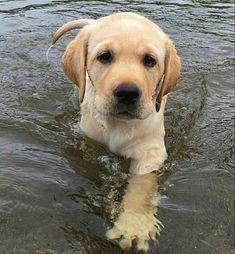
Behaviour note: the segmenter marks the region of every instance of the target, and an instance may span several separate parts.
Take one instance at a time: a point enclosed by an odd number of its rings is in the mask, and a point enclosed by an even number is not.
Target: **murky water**
[[[233,200],[234,178],[233,174],[234,162],[233,138],[234,118],[233,64],[234,54],[233,1],[173,1],[169,0],[165,1],[81,1],[23,0],[8,1],[0,0],[0,7],[0,183],[0,253],[123,253],[118,246],[106,240],[105,231],[111,224],[116,209],[119,205],[128,179],[128,163],[98,144],[74,132],[71,127],[79,114],[73,107],[70,98],[73,88],[59,67],[59,61],[65,46],[75,33],[65,36],[51,52],[49,65],[45,56],[52,33],[65,22],[79,18],[96,18],[118,11],[133,11],[145,15],[158,23],[173,39],[181,57],[183,66],[182,79],[177,89],[169,98],[166,110],[166,140],[169,158],[166,164],[167,171],[160,189],[163,196],[159,207],[158,216],[165,226],[157,247],[151,249],[150,253],[174,254],[209,253],[228,254],[233,253],[234,235],[234,211]]]

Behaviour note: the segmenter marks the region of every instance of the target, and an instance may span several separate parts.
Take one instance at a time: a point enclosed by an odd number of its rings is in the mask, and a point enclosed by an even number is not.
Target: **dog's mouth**
[[[118,109],[116,108],[112,114],[113,117],[120,119],[128,120],[135,119],[140,119],[140,117],[136,110],[130,110],[126,108]]]
[[[110,111],[110,109],[109,103],[108,106],[102,108],[106,110],[99,110],[103,107],[96,107],[97,111],[101,114],[107,117],[110,117],[122,120],[143,120],[147,118],[149,114],[148,112],[146,113],[144,113],[144,112],[140,105],[136,105],[132,106],[133,105],[126,106],[114,104],[112,106]]]
[[[118,114],[114,115],[118,118],[127,119],[132,119],[137,118],[136,115],[131,112],[130,112],[126,110],[122,111],[116,113]]]

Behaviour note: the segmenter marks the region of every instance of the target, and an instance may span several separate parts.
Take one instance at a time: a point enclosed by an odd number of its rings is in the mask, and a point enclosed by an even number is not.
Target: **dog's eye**
[[[143,59],[143,64],[147,67],[154,67],[155,66],[157,62],[156,62],[155,58],[154,58],[151,56],[147,54],[146,54]]]
[[[101,54],[97,57],[98,61],[102,63],[102,64],[106,64],[111,63],[112,59],[113,59],[112,54],[108,51],[106,52],[105,52]]]

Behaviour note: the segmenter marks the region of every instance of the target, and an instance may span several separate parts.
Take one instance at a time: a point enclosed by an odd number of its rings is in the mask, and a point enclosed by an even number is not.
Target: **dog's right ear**
[[[84,97],[86,84],[86,67],[87,51],[87,47],[89,34],[87,30],[83,29],[77,36],[76,38],[69,43],[63,56],[61,61],[63,69],[65,73],[71,81],[73,81],[79,88],[79,99],[81,104],[82,102]]]
[[[58,39],[64,34],[69,31],[73,29],[79,28],[83,28],[73,41],[71,41],[67,47],[61,61],[63,69],[65,73],[69,78],[72,81],[79,87],[79,99],[81,104],[84,97],[86,82],[86,69],[87,47],[90,31],[87,27],[95,22],[95,21],[91,19],[79,19],[81,20],[76,20],[69,22],[65,24],[57,30],[52,39],[52,45],[55,44]]]

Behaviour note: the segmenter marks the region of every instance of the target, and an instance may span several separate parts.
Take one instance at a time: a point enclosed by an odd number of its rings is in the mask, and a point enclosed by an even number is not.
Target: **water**
[[[51,51],[49,65],[45,55],[53,32],[65,22],[79,18],[96,18],[118,11],[132,11],[145,15],[158,23],[173,39],[181,57],[183,67],[182,78],[177,90],[170,95],[166,110],[166,141],[169,158],[166,164],[166,172],[161,182],[160,191],[163,197],[159,206],[158,216],[165,226],[159,240],[158,246],[151,249],[149,253],[174,254],[208,253],[228,254],[233,253],[234,237],[234,209],[233,200],[234,178],[234,141],[233,137],[234,119],[234,50],[233,1],[170,1],[55,1],[49,0],[39,1],[33,0],[9,1],[0,1],[0,107],[0,253],[122,253],[119,247],[105,238],[105,229],[110,227],[121,200],[128,181],[128,162],[112,154],[104,147],[73,131],[71,127],[79,114],[73,107],[69,99],[72,93],[72,86],[59,67],[60,58],[66,45],[76,32],[72,32],[61,40]]]

